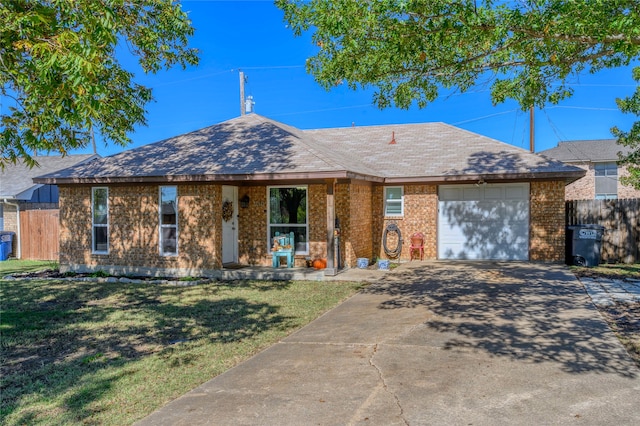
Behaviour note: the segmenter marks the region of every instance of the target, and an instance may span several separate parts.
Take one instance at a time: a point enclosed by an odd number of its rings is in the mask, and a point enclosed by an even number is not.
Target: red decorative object
[[[388,143],[391,144],[397,144],[396,140],[395,139],[395,133],[393,130],[392,134],[392,138],[390,142]]]
[[[410,258],[411,262],[414,258],[420,258],[422,261],[424,257],[424,234],[419,232],[412,234],[410,241],[411,241],[410,252]]]

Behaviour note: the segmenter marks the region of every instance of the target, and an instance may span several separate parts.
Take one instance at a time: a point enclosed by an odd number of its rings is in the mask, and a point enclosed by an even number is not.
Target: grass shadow
[[[12,424],[31,424],[44,421],[42,416],[54,415],[68,422],[92,422],[91,417],[105,409],[105,394],[111,394],[128,369],[138,370],[147,368],[157,374],[170,375],[175,366],[191,366],[205,357],[204,351],[212,348],[224,354],[229,345],[246,352],[228,356],[233,359],[250,354],[274,336],[299,325],[299,319],[283,313],[281,301],[290,285],[275,287],[269,297],[256,297],[257,293],[266,294],[266,284],[247,282],[225,285],[213,284],[185,287],[152,284],[88,283],[49,280],[37,281],[0,281],[2,308],[0,327],[3,336],[0,357],[1,362],[2,424],[10,416]],[[54,413],[44,410],[36,415],[30,410],[16,411],[34,395],[40,395],[46,402],[61,398],[63,408],[51,409]],[[152,368],[140,363],[151,357],[157,365]],[[152,379],[160,384],[166,380]]]

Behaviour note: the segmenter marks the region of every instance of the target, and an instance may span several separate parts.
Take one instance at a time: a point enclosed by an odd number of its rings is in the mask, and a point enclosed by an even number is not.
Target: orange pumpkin
[[[326,263],[327,265],[326,259],[317,259],[313,261],[313,267],[316,269],[322,269],[326,268]]]

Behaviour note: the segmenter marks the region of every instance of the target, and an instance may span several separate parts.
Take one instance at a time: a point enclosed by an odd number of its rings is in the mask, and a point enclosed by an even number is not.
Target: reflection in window
[[[617,191],[618,175],[616,162],[603,162],[594,164],[595,178],[595,199],[617,199]]]
[[[304,254],[308,253],[308,226],[307,203],[307,187],[269,187],[269,239],[268,246],[270,247],[273,238],[276,232],[283,234],[293,232],[295,241],[295,253]]]
[[[385,216],[403,216],[403,187],[385,187],[384,191],[385,201]]]
[[[92,252],[95,253],[104,254],[108,253],[108,238],[109,234],[108,213],[108,188],[104,187],[96,187],[92,189]]]
[[[178,222],[177,213],[177,187],[173,186],[162,186],[160,189],[160,251],[161,255],[177,255],[177,235],[178,231],[177,226]]]

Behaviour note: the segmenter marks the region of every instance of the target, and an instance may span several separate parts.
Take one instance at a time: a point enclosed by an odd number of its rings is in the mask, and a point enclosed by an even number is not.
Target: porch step
[[[248,266],[241,268],[233,267],[232,269],[222,268],[220,279],[224,281],[241,280],[272,280],[276,281],[289,280],[324,281],[324,271],[307,268],[277,268],[257,266]]]

